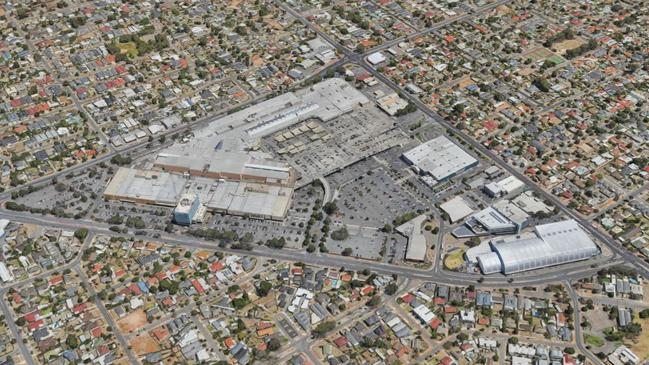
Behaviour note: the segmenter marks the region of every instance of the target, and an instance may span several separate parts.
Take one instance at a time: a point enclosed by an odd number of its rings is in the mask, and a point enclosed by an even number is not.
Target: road
[[[6,293],[6,289],[2,289],[0,292],[0,296],[2,296],[2,300],[0,300],[0,308],[2,311],[5,318],[4,322],[12,333],[17,345],[19,348],[23,358],[28,365],[37,365],[32,356],[29,350],[23,340],[22,334],[15,322],[15,316],[13,312],[9,307],[4,299]]]
[[[557,197],[541,188],[528,177],[500,158],[497,154],[463,132],[432,110],[420,100],[367,63],[365,56],[353,52],[338,43],[318,27],[311,23],[303,16],[291,8],[280,2],[280,6],[331,44],[340,52],[352,61],[357,63],[378,80],[385,84],[415,105],[433,121],[446,128],[448,132],[466,143],[487,157],[511,175],[524,182],[545,199],[553,204],[563,213],[576,221],[593,236],[601,242],[605,244],[616,254],[624,259],[627,263],[631,264],[644,276],[649,278],[649,265],[616,243],[607,235],[598,230],[585,218],[581,216],[563,204]],[[476,10],[471,16],[475,16],[490,10],[494,7],[509,2],[506,0],[502,0]],[[366,55],[376,50],[372,49]]]
[[[574,324],[575,330],[575,340],[578,348],[580,352],[584,354],[592,363],[599,365],[603,365],[602,361],[589,351],[586,347],[583,340],[583,335],[581,325],[581,313],[580,309],[579,298],[572,285],[569,280],[565,280],[564,285],[565,285],[571,299],[575,315],[575,320]]]
[[[84,286],[94,300],[96,308],[97,307],[109,326],[111,327],[112,331],[129,360],[130,364],[138,364],[140,363],[138,359],[134,354],[129,347],[128,341],[118,328],[117,325],[99,297],[91,283],[89,281],[84,271],[78,265],[73,268],[79,276]]]
[[[155,241],[186,247],[221,251],[225,253],[273,258],[279,260],[298,261],[317,266],[338,267],[343,266],[347,269],[361,271],[367,268],[381,274],[391,275],[395,274],[404,278],[434,281],[441,284],[462,286],[472,284],[478,287],[515,287],[539,285],[564,280],[567,276],[573,279],[588,278],[604,267],[620,264],[621,260],[611,259],[595,267],[591,267],[592,261],[579,262],[550,269],[518,274],[512,278],[501,275],[485,277],[478,274],[463,273],[457,272],[424,270],[406,266],[402,266],[367,260],[361,260],[350,257],[323,254],[315,255],[302,250],[296,251],[285,249],[275,249],[264,246],[255,246],[252,251],[248,251],[217,247],[217,242],[203,240],[198,238],[183,236],[162,235]],[[46,216],[37,216],[22,212],[13,212],[0,209],[0,217],[22,223],[42,225],[55,228],[71,230],[85,228],[94,234],[101,234],[109,236],[125,236],[110,230],[107,224],[85,220],[78,220]],[[478,282],[481,277],[482,281]]]
[[[5,318],[5,322],[8,326],[14,337],[23,357],[28,365],[36,365],[31,353],[23,341],[22,333],[15,323],[17,317],[11,308],[7,304],[5,298],[6,293],[9,288],[21,286],[32,283],[37,280],[47,277],[55,272],[60,272],[67,269],[71,269],[80,263],[80,255],[78,254],[72,261],[60,267],[45,271],[37,275],[31,276],[27,279],[15,281],[1,286],[0,289],[0,306]],[[79,250],[79,253],[83,252],[94,238],[94,233],[89,233],[85,239]]]

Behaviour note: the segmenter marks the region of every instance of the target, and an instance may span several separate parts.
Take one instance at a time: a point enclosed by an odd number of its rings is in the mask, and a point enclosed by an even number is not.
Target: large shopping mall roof
[[[492,252],[482,254],[477,257],[481,270],[486,274],[501,272],[507,274],[546,267],[581,260],[597,255],[601,252],[598,247],[574,220],[563,221],[536,226],[533,234],[500,238],[491,241]]]

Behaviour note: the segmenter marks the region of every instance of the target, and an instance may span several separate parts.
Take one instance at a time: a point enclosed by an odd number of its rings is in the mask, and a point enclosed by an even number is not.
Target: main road
[[[464,286],[471,285],[482,287],[511,287],[536,286],[554,282],[558,282],[568,278],[575,280],[590,277],[596,273],[600,268],[619,264],[624,261],[614,258],[600,260],[596,265],[591,261],[579,262],[549,269],[539,270],[508,277],[500,275],[486,277],[476,274],[418,269],[413,267],[401,266],[356,258],[325,254],[318,254],[286,249],[273,249],[262,245],[253,247],[251,251],[218,247],[218,242],[208,241],[192,237],[166,234],[153,239],[160,242],[191,248],[221,251],[225,253],[273,258],[279,260],[298,261],[317,266],[338,267],[359,271],[369,269],[381,274],[390,275],[394,274],[405,278],[432,281],[440,284]],[[81,228],[87,228],[91,234],[101,234],[109,236],[126,236],[110,230],[107,224],[86,220],[78,220],[48,216],[39,216],[24,212],[15,212],[0,208],[0,217],[25,224],[35,224],[59,229],[74,230]]]

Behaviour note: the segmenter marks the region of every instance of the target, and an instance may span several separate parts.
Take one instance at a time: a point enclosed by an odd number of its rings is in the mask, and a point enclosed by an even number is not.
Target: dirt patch
[[[143,334],[134,337],[130,342],[133,351],[139,356],[144,355],[150,353],[159,351],[161,348],[157,341],[147,334]]]
[[[649,319],[642,319],[636,314],[635,322],[640,324],[642,327],[642,331],[641,333],[634,342],[630,344],[629,348],[640,358],[641,362],[649,358],[649,336],[646,334],[649,333]]]
[[[256,55],[252,55],[251,59],[251,63],[255,66],[262,66],[265,62],[263,58],[258,55],[254,54]]]
[[[125,54],[129,57],[133,58],[138,56],[138,51],[135,43],[133,42],[128,42],[124,43],[118,43],[117,45],[120,50],[120,54]]]
[[[457,249],[447,255],[444,260],[444,265],[447,269],[451,270],[455,270],[459,268],[464,262],[464,250],[458,249]]]
[[[265,18],[264,21],[265,22],[271,27],[274,29],[279,30],[281,30],[285,28],[277,21],[276,20],[269,17],[270,18]]]
[[[552,48],[556,50],[558,54],[563,54],[568,50],[574,49],[586,43],[582,38],[576,38],[574,39],[566,40],[552,45]]]
[[[132,332],[137,330],[144,326],[147,322],[146,315],[143,309],[139,309],[130,313],[125,317],[116,322],[120,330],[125,333]]]

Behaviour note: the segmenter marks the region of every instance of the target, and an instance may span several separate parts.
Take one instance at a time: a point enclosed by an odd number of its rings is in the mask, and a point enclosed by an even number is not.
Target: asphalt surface
[[[621,260],[611,259],[592,268],[591,261],[585,261],[532,272],[523,273],[507,277],[502,275],[490,276],[446,271],[424,270],[406,266],[401,266],[348,257],[283,249],[274,249],[264,246],[254,246],[253,251],[238,250],[218,247],[218,242],[202,240],[198,238],[182,236],[161,235],[156,241],[190,248],[214,250],[232,254],[256,256],[291,261],[298,261],[313,265],[333,267],[341,267],[352,270],[360,270],[369,269],[381,274],[395,274],[404,278],[434,281],[440,284],[464,286],[472,284],[477,287],[513,287],[530,286],[562,281],[567,278],[578,279],[590,277],[603,267],[621,264]],[[11,212],[0,208],[0,218],[5,218],[16,222],[42,225],[61,229],[74,230],[85,227],[90,233],[111,236],[126,236],[110,230],[107,224],[85,220],[78,220],[46,216],[37,216],[22,212]]]

